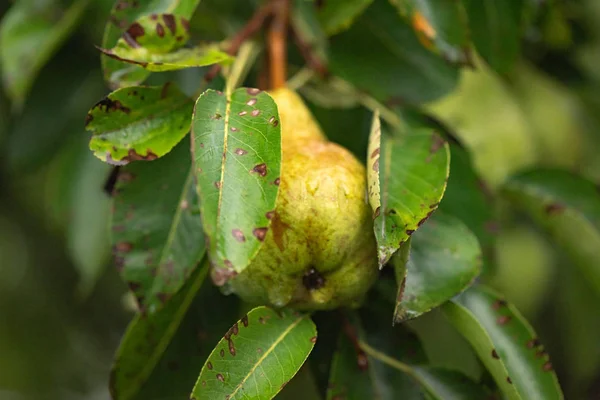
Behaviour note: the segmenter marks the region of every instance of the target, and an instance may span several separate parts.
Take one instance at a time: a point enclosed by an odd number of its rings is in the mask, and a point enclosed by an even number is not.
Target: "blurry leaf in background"
[[[138,65],[150,71],[166,71],[182,69],[192,67],[199,67],[231,60],[231,56],[219,50],[219,45],[205,45],[192,48],[182,48],[187,42],[189,38],[189,21],[185,18],[170,14],[153,14],[139,19],[130,26],[112,49],[99,49],[104,54],[119,61]]]
[[[314,5],[317,9],[317,16],[319,21],[323,28],[324,32],[328,35],[333,35],[349,28],[357,17],[361,15],[364,11],[374,0],[328,0],[319,5]]]
[[[523,9],[524,0],[497,1],[493,0],[462,0],[467,13],[471,37],[479,53],[488,64],[496,71],[500,73],[507,73],[511,72],[519,56],[522,30],[521,24],[523,15]]]
[[[407,319],[415,318],[446,302],[470,286],[481,271],[482,255],[477,239],[462,222],[455,217],[436,212],[411,238],[411,247],[407,263],[401,262],[395,264],[399,289],[394,317],[394,322],[401,322]]]
[[[246,314],[225,333],[224,337],[216,346],[206,361],[190,396],[191,400],[198,400],[212,398],[246,398],[251,394],[256,394],[259,399],[272,399],[291,380],[305,362],[317,340],[316,327],[309,315],[287,310],[275,311],[266,307],[257,307]]]
[[[86,0],[74,0],[69,8],[62,8],[60,2],[53,0],[42,0],[40,1],[17,1],[11,8],[0,24],[0,63],[2,67],[2,79],[6,92],[12,100],[14,108],[20,109],[39,71],[52,56],[77,25],[90,1]]]
[[[322,397],[316,384],[316,382],[312,372],[308,364],[305,364],[296,375],[283,389],[276,397],[277,400],[322,400]]]
[[[571,258],[574,263],[587,278],[592,286],[600,293],[600,194],[594,183],[566,171],[556,170],[537,169],[519,174],[511,178],[503,188],[503,193],[514,205],[529,214],[533,220],[547,231],[558,245],[562,247]]]
[[[481,286],[471,288],[452,301],[442,306],[443,313],[471,344],[481,360],[508,399],[562,399],[563,395],[548,355],[531,327],[513,306],[489,289]]]
[[[189,142],[184,141],[165,157],[150,163],[133,163],[123,168],[119,173],[114,191],[114,207],[112,223],[112,239],[116,265],[123,279],[134,293],[141,311],[151,313],[158,311],[171,296],[183,285],[204,255],[205,251],[204,235],[198,211],[199,207],[190,169],[191,162]]]
[[[132,87],[119,89],[112,93],[92,107],[85,118],[86,129],[92,133],[90,148],[99,159],[108,163],[116,165],[124,165],[132,161],[151,160],[161,157],[170,152],[176,144],[180,142],[190,129],[193,106],[193,101],[180,91],[178,87],[169,82],[160,87]]]
[[[470,63],[470,47],[467,22],[467,17],[464,13],[461,2],[457,1],[415,0],[389,0],[398,10],[402,16],[408,20],[419,37],[422,44],[426,47],[440,53],[447,60],[454,63],[466,64]]]
[[[192,134],[192,147],[196,187],[200,197],[203,226],[209,242],[208,252],[214,268],[213,280],[222,285],[233,272],[242,272],[258,252],[268,231],[270,224],[269,212],[275,209],[281,172],[281,129],[277,107],[273,99],[265,92],[250,88],[239,88],[226,94],[208,89],[198,98],[194,111]]]
[[[200,0],[155,0],[142,2],[142,4],[137,0],[121,0],[115,3],[105,30],[102,42],[102,48],[109,49],[116,45],[123,32],[127,29],[138,19],[145,15],[156,14],[174,14],[189,20],[192,16]],[[113,89],[123,87],[136,85],[144,81],[151,73],[138,66],[124,63],[106,56],[102,56],[102,64],[105,78],[109,86]]]
[[[414,103],[420,103],[433,100],[446,94],[456,87],[459,76],[458,69],[448,64],[441,58],[426,49],[422,46],[412,28],[406,24],[398,14],[397,10],[386,1],[375,1],[348,31],[333,37],[330,42],[329,61],[332,73],[353,84],[360,90],[366,92],[382,102],[395,101]]]
[[[530,128],[522,111],[515,102],[512,94],[498,77],[487,67],[479,62],[474,70],[463,69],[461,73],[461,82],[457,90],[440,100],[428,105],[428,110],[456,133],[472,155],[477,172],[494,188],[500,184],[508,176],[517,171],[533,164],[537,159],[535,143],[530,133]]]
[[[85,296],[89,295],[108,262],[110,251],[109,228],[111,199],[103,190],[103,185],[110,169],[106,164],[101,163],[89,152],[85,152],[76,170],[75,181],[71,184],[70,215],[70,222],[68,226],[68,247],[73,261],[80,275],[79,294]]]

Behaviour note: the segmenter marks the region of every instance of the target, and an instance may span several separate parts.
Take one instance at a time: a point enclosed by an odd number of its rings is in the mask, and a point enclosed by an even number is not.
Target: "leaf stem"
[[[270,83],[271,89],[276,89],[285,86],[287,71],[287,29],[289,17],[289,0],[273,0],[274,12],[273,10],[274,17],[268,35],[268,45],[270,56]]]
[[[365,342],[359,339],[358,343],[360,347],[366,354],[383,363],[402,372],[403,372],[418,380],[416,376],[412,367],[394,358],[387,355],[380,351],[375,349]]]

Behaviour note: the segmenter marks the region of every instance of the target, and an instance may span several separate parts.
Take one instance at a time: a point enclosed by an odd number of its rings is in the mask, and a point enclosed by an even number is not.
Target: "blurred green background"
[[[89,136],[82,127],[87,109],[109,92],[103,81],[97,49],[113,0],[89,1],[69,33],[49,51],[49,60],[41,69],[21,107],[8,101],[5,88],[0,88],[0,399],[109,399],[107,383],[113,353],[133,312],[126,295],[127,291],[111,264],[108,231],[110,200],[102,190],[111,168],[94,158],[87,146]],[[510,174],[533,165],[560,166],[580,173],[596,182],[600,182],[600,55],[600,0],[550,0],[524,38],[522,59],[513,74],[501,78],[475,59],[476,68],[463,70],[458,88],[425,108],[453,130],[473,153],[475,164],[492,192]],[[600,399],[600,300],[577,273],[572,273],[568,259],[523,217],[498,203],[499,224],[488,228],[496,233],[496,270],[487,278],[528,316],[549,352],[568,398]],[[311,104],[313,111],[331,137],[363,157],[371,113],[353,108],[330,109]],[[221,40],[234,32],[252,6],[247,2],[204,0],[191,25],[198,34]],[[194,93],[205,70],[199,69],[170,74],[154,75],[149,84],[175,79],[190,94]],[[46,11],[44,19],[66,10],[71,2],[55,0],[30,0]],[[0,20],[4,17],[12,2],[0,1]],[[300,58],[292,53],[291,60],[301,66]],[[34,23],[22,29],[36,29]]]

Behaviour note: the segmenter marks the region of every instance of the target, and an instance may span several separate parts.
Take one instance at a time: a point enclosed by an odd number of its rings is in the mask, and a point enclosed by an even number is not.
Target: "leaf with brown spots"
[[[186,18],[170,14],[150,14],[142,17],[128,27],[114,47],[110,48],[98,48],[102,53],[109,57],[122,62],[138,65],[147,70],[156,72],[176,70],[193,67],[199,67],[219,63],[228,63],[233,59],[228,54],[220,50],[218,45],[204,45],[191,48],[183,48],[189,38],[188,23]]]
[[[312,338],[316,336],[316,328],[309,315],[288,311],[277,312],[267,307],[259,307],[252,310],[231,328],[216,346],[206,361],[191,395],[192,398],[203,399],[208,398],[245,399],[249,393],[259,393],[261,398],[273,398],[291,378],[295,375],[306,360],[314,345]]]
[[[113,92],[93,106],[86,117],[86,129],[93,134],[89,145],[95,156],[108,163],[118,165],[124,165],[132,161],[145,160],[153,160],[163,156],[176,146],[190,130],[190,118],[193,108],[193,101],[181,92],[175,85],[168,83],[162,86],[124,88]]]
[[[417,230],[436,209],[444,193],[449,172],[449,163],[450,157],[448,144],[430,129],[409,127],[391,134],[389,129],[381,125],[378,115],[374,115],[368,150],[368,194],[370,203],[374,213],[374,228],[378,246],[379,265],[383,266],[406,240]],[[431,152],[433,142],[437,148],[435,152]]]
[[[157,16],[153,22],[158,23],[158,14],[162,13],[176,15],[181,18],[190,19],[201,0],[163,0],[159,2],[152,2],[136,0],[118,0],[113,8],[103,36],[102,48],[109,49],[115,46],[126,30],[137,20],[145,16]],[[124,63],[116,59],[106,56],[102,56],[102,65],[105,79],[111,88],[116,88],[136,85],[144,81],[151,72],[138,66]],[[155,23],[153,31],[159,37],[158,30]],[[165,33],[169,31],[164,22],[160,23],[165,27]]]
[[[190,170],[191,160],[188,141],[181,143],[168,155],[152,163],[133,163],[121,168],[119,175],[128,179],[117,179],[116,185],[112,221],[113,227],[124,227],[124,229],[113,229],[112,238],[115,254],[120,260],[120,275],[126,281],[140,282],[133,292],[141,309],[148,313],[152,313],[162,308],[166,299],[176,293],[205,254],[204,236],[198,212],[199,205]]]
[[[541,346],[534,331],[513,305],[500,298],[494,291],[482,286],[476,286],[469,289],[458,297],[442,306],[442,311],[448,319],[469,342],[506,397],[512,399],[563,399],[563,395],[555,373],[550,368],[549,356],[545,353],[540,353]],[[506,378],[510,376],[510,383]]]
[[[401,322],[405,320],[415,318],[441,305],[466,289],[472,284],[481,271],[481,251],[477,239],[462,222],[455,217],[439,213],[432,217],[431,222],[425,225],[412,235],[410,255],[407,262],[403,259],[407,257],[396,256],[392,259],[397,273],[397,281],[400,288],[394,313],[394,323]]]
[[[210,240],[209,255],[215,269],[243,271],[260,249],[270,225],[269,212],[275,209],[279,186],[272,184],[281,174],[281,124],[273,124],[272,120],[279,120],[276,104],[267,93],[256,89],[240,88],[225,94],[210,89],[200,96],[195,107],[192,126],[192,150],[196,173],[197,189],[201,199],[202,222],[206,233]]]
[[[228,328],[230,321],[236,318],[239,302],[235,296],[223,297],[217,288],[207,279],[208,265],[204,265],[193,272],[188,281],[168,302],[165,308],[151,315],[137,315],[129,325],[122,340],[116,355],[110,379],[110,388],[113,398],[125,400],[159,398],[188,398],[190,388],[194,385],[198,376],[198,366],[204,362],[215,344],[219,341],[224,330]],[[213,307],[218,301],[219,307]]]
[[[436,0],[390,0],[396,7],[401,15],[412,26],[420,41],[426,48],[440,55],[445,59],[453,63],[471,64],[470,44],[468,33],[467,20],[463,14],[462,4],[457,1],[448,1],[440,2]]]
[[[523,173],[513,177],[504,185],[501,193],[518,208],[530,215],[532,219],[552,237],[557,245],[569,255],[574,263],[596,291],[600,294],[600,194],[593,182],[567,171],[543,169],[539,169]]]

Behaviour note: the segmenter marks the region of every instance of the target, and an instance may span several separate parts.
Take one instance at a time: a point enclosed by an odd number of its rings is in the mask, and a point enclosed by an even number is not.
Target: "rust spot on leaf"
[[[507,302],[504,300],[497,300],[492,304],[492,308],[495,310],[498,310],[502,308],[507,306]]]
[[[189,20],[188,20],[185,18],[181,18],[181,22],[182,26],[186,32],[189,32]]]
[[[370,158],[374,158],[380,154],[380,148],[378,148],[374,150],[371,154]]]
[[[279,186],[280,184],[280,179],[279,177],[275,179],[273,183],[274,185]]]
[[[363,372],[368,370],[369,364],[367,355],[361,350],[360,349],[357,355],[357,361],[359,370],[363,371]]]
[[[499,316],[496,321],[498,325],[504,325],[510,322],[511,321],[511,317],[509,316]]]
[[[218,373],[216,376],[216,377],[219,381],[224,382],[224,376],[222,374]]]
[[[232,232],[233,237],[239,242],[245,242],[246,240],[245,236],[241,230],[239,229],[233,229]]]
[[[133,244],[129,242],[120,242],[115,245],[115,251],[119,253],[126,253],[130,252],[133,248]]]
[[[445,141],[442,137],[435,133],[432,136],[432,141],[430,149],[431,154],[435,153],[443,147],[446,142]]]
[[[259,95],[257,94],[261,93],[261,90],[256,88],[248,88],[247,91],[248,94],[252,96]]]
[[[237,114],[240,116],[245,116],[247,113],[247,111],[242,111]]]
[[[268,228],[264,227],[259,227],[261,228],[257,228],[253,229],[253,234],[258,240],[262,242],[265,238],[268,231]]]
[[[373,217],[373,219],[375,219],[380,216],[381,208],[379,207],[378,206],[374,212]]]
[[[221,187],[221,182],[219,181],[215,181],[217,182],[214,182],[215,187],[218,189],[222,188]]]
[[[511,378],[507,376],[507,378],[506,379],[509,384],[512,384],[512,382]]]
[[[255,117],[261,114],[259,113],[262,112],[258,109],[256,109],[252,111],[251,114],[251,115]]]
[[[238,147],[235,151],[235,154],[238,155],[246,155],[248,152],[246,150],[239,148]]]
[[[159,37],[164,37],[165,31],[164,32],[164,27],[159,23],[157,23],[156,26],[156,32]]]
[[[125,106],[118,100],[112,100],[107,97],[96,104],[93,108],[98,108],[102,111],[104,107],[104,112],[119,111],[123,112],[128,115],[131,111],[131,109]]]
[[[274,116],[270,118],[268,122],[274,127],[277,127],[279,123],[279,122]]]
[[[408,229],[404,232],[409,236],[410,236],[416,231],[414,230]]]
[[[90,122],[94,119],[92,114],[87,114],[85,118],[85,126],[88,126]]]
[[[541,344],[538,338],[533,338],[529,340],[528,340],[526,344],[527,348],[531,349],[537,347]]]
[[[544,366],[543,364],[542,369],[546,372],[552,371],[553,370],[553,366],[551,362],[547,361],[549,362],[544,363]]]
[[[247,313],[246,315],[243,315],[245,316],[241,318],[241,321],[244,327],[248,327],[249,322]]]
[[[209,361],[207,364],[207,368],[210,370],[214,369],[213,368],[213,366],[211,362]]]
[[[257,99],[255,98],[253,98],[247,101],[249,102],[245,103],[249,106],[253,106],[257,103]]]
[[[133,48],[139,48],[140,46],[136,39],[146,34],[144,29],[139,23],[135,22],[127,29],[127,31],[123,33],[122,37],[129,46]]]
[[[274,211],[270,211],[265,214],[265,215],[267,219],[272,220],[275,215],[275,212]]]
[[[545,212],[549,215],[553,215],[561,213],[565,210],[566,206],[564,204],[558,203],[552,203],[545,206]]]
[[[150,150],[150,149],[147,150],[147,154],[145,155],[138,154],[135,149],[130,149],[127,156],[122,160],[127,161],[150,161],[154,160],[158,158],[159,157]]]
[[[267,175],[267,167],[265,163],[262,163],[255,166],[254,167],[251,171],[252,172],[257,173],[261,176],[263,177]]]
[[[227,268],[211,268],[211,278],[213,282],[216,286],[222,286],[229,280],[237,275],[237,272],[233,268],[233,266],[230,261],[226,260],[224,262]]]
[[[170,14],[164,14],[163,16],[163,20],[165,24],[169,29],[174,36],[176,32],[176,23],[174,15]]]
[[[234,127],[230,127],[231,132],[238,132],[239,130],[238,128]]]
[[[313,344],[317,342],[317,336],[314,336],[310,338],[310,342],[313,343]]]
[[[224,357],[225,353],[224,349],[221,349],[219,353],[221,357]]]
[[[493,349],[491,354],[494,359],[499,359],[499,357],[495,349]]]
[[[372,167],[373,171],[378,172],[379,172],[379,159],[378,159],[373,163]]]

